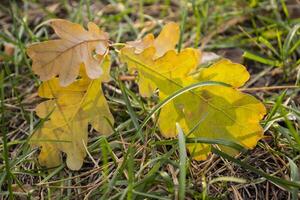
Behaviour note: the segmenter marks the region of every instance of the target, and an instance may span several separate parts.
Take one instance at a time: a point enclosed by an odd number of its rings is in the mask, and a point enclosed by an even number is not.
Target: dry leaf
[[[85,30],[81,25],[60,19],[51,20],[50,24],[60,39],[53,40],[42,42],[29,46],[27,50],[28,55],[33,61],[32,67],[34,72],[39,75],[41,80],[45,81],[49,80],[59,74],[59,81],[61,86],[66,86],[74,82],[78,75],[81,64],[85,66],[86,73],[90,79],[97,79],[103,72],[101,65],[103,61],[103,57],[108,53],[108,34],[100,30],[97,25],[92,22],[88,23],[88,30]]]
[[[54,78],[48,81],[43,82],[39,88],[38,92],[39,96],[48,99],[37,106],[36,112],[39,117],[46,119],[43,125],[31,138],[31,143],[35,146],[41,146],[41,152],[39,156],[39,163],[48,167],[53,167],[59,165],[61,162],[61,151],[67,154],[67,166],[73,170],[77,170],[81,168],[86,153],[85,146],[87,146],[88,128],[88,124],[91,124],[93,128],[102,134],[109,134],[113,131],[111,126],[114,122],[113,116],[111,114],[107,103],[101,88],[102,81],[109,81],[109,64],[103,64],[106,65],[103,76],[95,80],[90,80],[86,75],[82,74],[82,78],[78,79],[67,87],[60,87],[58,78]]]
[[[4,46],[3,57],[1,54],[0,57],[0,61],[2,61],[13,56],[15,51],[15,46],[14,46],[11,44],[8,43],[4,44]]]

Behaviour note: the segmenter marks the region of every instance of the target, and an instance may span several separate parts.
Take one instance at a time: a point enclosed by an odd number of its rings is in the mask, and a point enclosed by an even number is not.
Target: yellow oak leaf
[[[167,51],[157,59],[153,59],[157,50],[151,45],[140,52],[136,53],[136,47],[129,44],[121,50],[121,57],[123,61],[127,63],[129,70],[136,70],[139,74],[138,84],[141,95],[147,97],[151,95],[156,89],[159,89],[159,98],[161,101],[178,90],[184,87],[194,83],[206,81],[216,81],[231,85],[232,87],[220,85],[207,86],[195,89],[180,95],[164,106],[161,110],[158,122],[160,130],[163,136],[168,137],[175,137],[177,134],[175,123],[178,122],[184,131],[188,138],[198,138],[217,139],[235,142],[247,148],[253,148],[257,142],[263,135],[263,130],[259,123],[265,114],[266,110],[263,104],[253,96],[240,92],[237,88],[243,85],[249,78],[249,74],[244,66],[230,62],[229,60],[223,59],[207,68],[203,68],[195,75],[191,75],[196,68],[199,62],[199,54],[197,50],[188,48],[178,53],[173,49]],[[200,143],[186,145],[190,152],[195,159],[202,160],[206,158],[210,151],[211,145]],[[223,146],[219,146],[230,154],[235,152]],[[169,31],[169,38],[173,34]]]
[[[88,134],[88,126],[90,123],[96,131],[102,134],[109,134],[113,131],[111,126],[114,122],[113,117],[109,110],[107,102],[101,89],[101,83],[108,80],[109,67],[104,67],[104,75],[97,79],[93,80],[88,79],[86,75],[82,74],[80,79],[78,79],[68,86],[64,87],[60,86],[58,78],[54,78],[47,81],[43,82],[39,88],[38,93],[40,97],[49,99],[37,105],[36,110],[37,115],[41,118],[45,118],[46,120],[40,129],[35,132],[31,139],[32,146],[41,146],[41,152],[39,156],[39,162],[48,167],[54,167],[61,163],[61,152],[65,153],[67,157],[67,166],[73,170],[77,170],[81,168],[84,159],[86,155],[86,149]]]
[[[46,41],[30,45],[27,49],[27,53],[33,62],[32,67],[34,72],[39,75],[41,80],[45,81],[49,80],[59,74],[59,81],[61,86],[66,86],[75,81],[78,75],[81,64],[84,64],[87,76],[91,79],[97,79],[103,72],[101,65],[105,56],[108,51],[108,34],[100,30],[96,24],[89,22],[87,26],[89,30],[85,30],[81,25],[60,19],[50,20],[51,26],[60,39]]]

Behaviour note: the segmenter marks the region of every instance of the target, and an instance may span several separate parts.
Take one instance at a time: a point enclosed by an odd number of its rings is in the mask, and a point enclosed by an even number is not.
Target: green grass
[[[83,0],[79,1],[33,1],[6,1],[0,5],[0,96],[0,125],[1,135],[0,152],[2,156],[0,160],[0,195],[2,199],[38,198],[42,196],[46,199],[124,199],[235,199],[299,199],[300,137],[299,133],[300,117],[300,101],[298,88],[270,90],[264,89],[249,92],[262,100],[268,109],[268,113],[262,123],[266,135],[253,150],[243,150],[240,145],[224,141],[196,138],[197,142],[213,144],[213,154],[205,161],[195,161],[186,156],[185,143],[196,142],[184,137],[178,126],[179,139],[166,139],[161,136],[157,127],[157,117],[161,107],[179,95],[202,84],[198,84],[183,88],[155,106],[156,99],[143,99],[138,95],[135,84],[131,81],[121,81],[117,79],[103,86],[112,112],[116,120],[115,131],[110,137],[99,136],[91,130],[87,148],[89,153],[81,170],[72,172],[63,164],[53,169],[47,169],[39,165],[37,159],[38,149],[31,149],[28,142],[29,138],[43,122],[35,115],[34,108],[41,100],[35,95],[40,82],[31,69],[31,63],[25,52],[27,45],[39,41],[43,41],[53,37],[53,31],[44,22],[57,17],[66,19],[85,25],[87,21],[93,21],[109,33],[112,40],[120,43],[142,37],[149,32],[158,33],[165,22],[174,21],[179,23],[181,32],[178,50],[188,46],[200,47],[205,51],[211,51],[244,64],[251,73],[251,79],[245,87],[293,86],[299,85],[300,77],[300,21],[299,14],[300,6],[293,1],[275,0],[189,0],[176,1],[166,0],[121,1],[116,0],[98,1]],[[243,151],[240,155],[234,158],[218,150],[217,144],[226,145]],[[118,65],[118,58],[113,55],[114,67],[112,73],[113,77],[126,74],[125,68]],[[203,84],[221,84],[209,82]]]

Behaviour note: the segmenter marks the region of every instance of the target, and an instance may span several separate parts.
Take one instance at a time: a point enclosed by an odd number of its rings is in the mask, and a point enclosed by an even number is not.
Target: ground
[[[40,1],[3,1],[0,6],[0,96],[1,136],[0,151],[4,158],[0,160],[0,198],[31,199],[123,199],[177,199],[180,192],[182,181],[178,179],[180,170],[186,170],[186,199],[299,199],[300,138],[299,133],[300,111],[299,103],[300,57],[299,39],[300,17],[300,2],[296,0],[238,0],[190,0],[175,1],[167,0],[119,1],[115,0],[101,1],[82,0]],[[83,167],[78,171],[69,170],[64,164],[53,169],[47,169],[39,164],[37,158],[39,149],[30,147],[28,142],[30,137],[39,126],[40,120],[35,113],[35,107],[41,100],[37,95],[37,89],[40,83],[38,77],[32,72],[31,61],[26,54],[26,46],[34,42],[41,41],[54,37],[53,31],[47,25],[46,21],[53,18],[62,18],[85,25],[88,21],[92,21],[109,33],[111,40],[119,43],[140,38],[150,32],[157,34],[166,22],[173,21],[179,23],[183,33],[180,45],[184,47],[191,46],[207,52],[213,52],[246,66],[252,77],[243,90],[259,98],[266,106],[268,113],[261,123],[265,130],[264,137],[253,150],[249,150],[232,159],[217,153],[210,155],[206,161],[198,161],[188,158],[185,168],[179,167],[179,158],[178,143],[162,137],[154,122],[149,122],[143,132],[144,141],[138,140],[131,144],[136,132],[122,95],[115,82],[111,82],[103,86],[112,112],[116,119],[115,133],[108,137],[99,136],[91,129],[87,148],[90,153],[86,158]],[[153,104],[152,100],[141,98],[133,81],[125,74],[122,78],[127,81],[127,90],[131,90],[130,99],[139,121],[143,121]],[[117,62],[113,62],[113,68],[118,68]],[[288,187],[292,183],[296,187]]]

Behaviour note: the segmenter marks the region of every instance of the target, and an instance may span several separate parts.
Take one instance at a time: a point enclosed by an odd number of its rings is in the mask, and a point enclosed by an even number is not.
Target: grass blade
[[[247,51],[243,54],[244,59],[245,58],[249,58],[248,59],[256,61],[267,65],[279,67],[282,67],[283,64],[280,62],[276,60],[272,60],[265,58],[262,57],[255,54],[251,53]]]
[[[288,34],[288,35],[285,41],[284,40],[283,51],[283,58],[286,59],[287,59],[287,58],[289,54],[289,53],[293,53],[291,52],[290,51],[291,45],[294,38],[295,37],[297,36],[297,32],[300,28],[300,24],[298,24],[294,26]]]
[[[185,198],[186,177],[186,161],[187,155],[185,141],[185,136],[182,129],[178,123],[176,123],[176,127],[178,132],[179,153],[180,158],[179,165],[179,200],[184,200]]]
[[[241,152],[245,152],[246,150],[243,146],[239,144],[228,140],[220,139],[201,138],[187,138],[186,141],[186,143],[200,143],[213,144],[217,144],[227,146],[237,150]]]
[[[288,158],[291,174],[291,181],[295,181],[300,182],[299,169],[295,163],[294,161],[289,158]],[[292,192],[292,200],[297,200],[298,198],[298,196],[299,188],[293,188],[291,194]]]
[[[126,92],[126,90],[123,83],[120,81],[119,80],[119,85],[121,89],[124,100],[130,116],[133,122],[135,129],[138,130],[140,129],[137,116],[136,115],[131,105],[130,101]],[[139,135],[139,132],[138,133]]]

